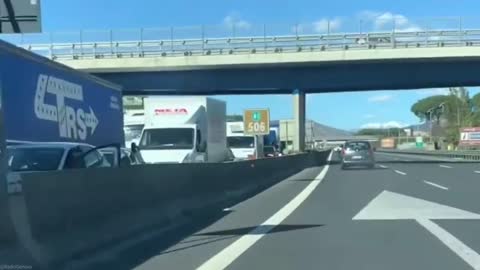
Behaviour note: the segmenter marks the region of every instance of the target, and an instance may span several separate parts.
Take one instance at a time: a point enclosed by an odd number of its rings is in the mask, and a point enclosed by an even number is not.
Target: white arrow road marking
[[[422,226],[435,236],[451,250],[461,258],[475,270],[480,270],[480,255],[447,231],[430,220],[435,219],[480,219],[480,215],[475,213],[444,205],[417,198],[412,197],[388,191],[383,191],[358,213],[352,220],[390,220],[409,219],[416,220]]]
[[[428,219],[417,219],[416,221],[422,226],[429,231],[450,249],[460,257],[474,269],[476,270],[480,269],[480,255],[473,250],[447,231],[445,230],[435,223]]]
[[[423,182],[429,185],[445,190],[446,190],[450,189],[446,187],[435,183],[429,181],[423,180]]]
[[[401,175],[406,175],[406,173],[398,170],[395,170],[393,171]]]
[[[287,204],[262,224],[254,229],[231,244],[211,258],[201,265],[197,270],[225,269],[227,267],[237,258],[249,248],[288,217],[291,213],[303,203],[321,182],[324,178],[329,168],[328,162],[318,176],[294,198]],[[331,162],[332,153],[334,152],[331,152],[327,160]]]
[[[439,167],[446,168],[453,168],[451,166],[443,165],[439,165]]]
[[[387,166],[383,165],[377,165],[381,168],[385,168],[383,169],[389,168]]]

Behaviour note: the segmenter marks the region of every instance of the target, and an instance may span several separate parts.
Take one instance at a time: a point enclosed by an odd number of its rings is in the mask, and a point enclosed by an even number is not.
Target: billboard
[[[41,32],[41,15],[40,0],[0,0],[0,33],[36,33]]]
[[[394,149],[395,147],[395,139],[393,138],[382,138],[380,142],[381,148],[390,149]]]
[[[480,145],[480,127],[472,127],[468,128],[464,128],[460,130],[460,145]]]

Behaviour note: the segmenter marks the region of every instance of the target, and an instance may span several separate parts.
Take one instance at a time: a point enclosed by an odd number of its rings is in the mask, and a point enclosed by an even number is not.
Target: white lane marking
[[[389,168],[387,166],[379,164],[378,166],[381,168],[385,168],[383,169]]]
[[[429,181],[423,180],[423,182],[429,185],[445,190],[447,190],[450,188],[434,183]]]
[[[398,170],[395,170],[393,171],[401,175],[406,175],[406,173]]]
[[[443,165],[439,165],[439,167],[446,168],[453,168],[451,166]]]
[[[480,174],[480,171],[474,171],[475,173]]]
[[[224,208],[223,210],[224,212],[228,212],[232,211],[232,209],[227,207],[228,208]]]
[[[462,242],[450,233],[442,228],[440,226],[428,219],[416,219],[417,222],[435,236],[451,250],[461,258],[467,263],[474,269],[479,270],[480,268],[480,255]]]
[[[479,214],[425,200],[397,193],[384,191],[366,205],[352,220],[414,220],[432,234],[474,269],[480,270],[480,255],[474,250],[463,243],[453,235],[430,220],[444,219],[455,220],[480,220]]]
[[[328,161],[331,161],[332,153],[328,156],[327,163],[319,175],[294,198],[268,219],[259,226],[258,226],[247,234],[238,239],[234,242],[202,264],[197,270],[225,269],[227,267],[242,254],[270,231],[284,220],[309,197],[316,188],[323,180],[329,168]]]

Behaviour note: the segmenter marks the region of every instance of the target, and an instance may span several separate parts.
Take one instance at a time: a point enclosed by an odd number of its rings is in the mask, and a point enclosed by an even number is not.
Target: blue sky
[[[141,0],[42,0],[43,31],[48,32],[68,32],[83,29],[99,29],[148,28],[178,26],[185,26],[184,33],[193,34],[197,28],[188,26],[213,25],[209,31],[230,29],[233,24],[239,32],[252,33],[262,28],[265,23],[269,31],[283,34],[293,31],[295,25],[298,32],[321,32],[325,30],[328,20],[332,31],[349,31],[386,29],[396,20],[396,27],[406,29],[421,29],[427,26],[445,28],[457,27],[461,21],[456,16],[463,16],[462,26],[480,26],[480,19],[476,19],[480,4],[479,0],[433,1],[412,0],[394,1],[353,0],[333,1],[303,0],[290,1],[254,0],[233,1],[229,0],[179,0],[173,1]],[[417,119],[410,112],[410,106],[419,99],[433,94],[444,93],[445,89],[426,89],[428,90],[386,91],[309,95],[307,101],[307,118],[313,119],[321,123],[345,129],[355,129],[365,126],[379,126],[398,125],[418,123]],[[241,113],[243,109],[269,107],[272,119],[292,118],[292,101],[289,95],[272,95],[270,96],[224,96],[218,97],[226,100],[229,113]],[[477,93],[478,89],[472,89],[471,94]]]

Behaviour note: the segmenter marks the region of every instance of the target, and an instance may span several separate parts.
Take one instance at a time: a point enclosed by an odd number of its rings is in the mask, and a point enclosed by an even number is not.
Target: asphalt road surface
[[[480,269],[480,193],[480,163],[466,163],[405,155],[376,153],[377,164],[375,169],[341,169],[334,156],[330,165],[308,169],[239,204],[220,210],[218,215],[197,220],[198,222],[160,239],[152,239],[147,243],[127,252],[110,254],[94,265],[90,265],[89,269],[275,269],[353,269],[357,270],[392,269],[446,269]]]

